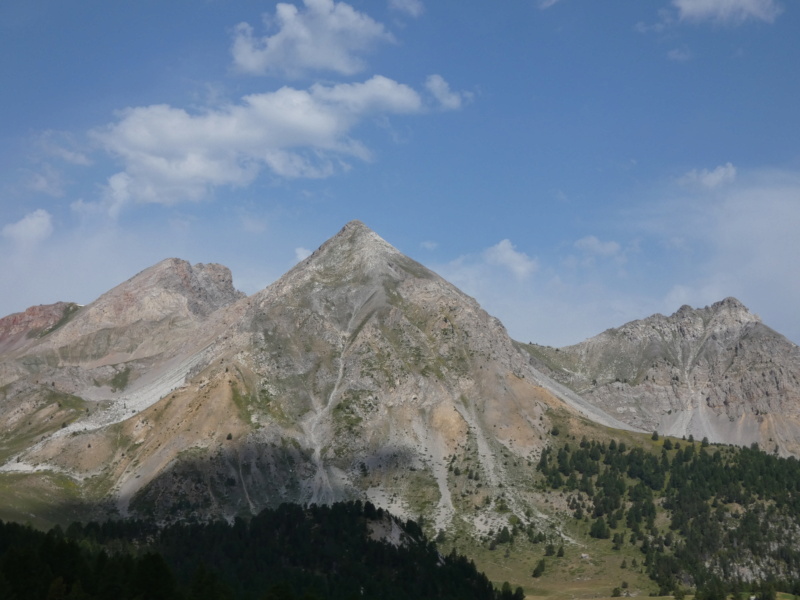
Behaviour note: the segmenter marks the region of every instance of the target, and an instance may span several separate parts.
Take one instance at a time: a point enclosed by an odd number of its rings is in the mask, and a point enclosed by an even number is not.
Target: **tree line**
[[[659,440],[654,433],[652,450],[611,440],[607,443],[584,438],[578,443],[546,448],[537,465],[547,487],[568,492],[569,506],[575,518],[589,522],[589,536],[609,540],[616,551],[626,544],[637,546],[648,574],[659,586],[659,594],[681,596],[692,587],[698,600],[720,600],[729,595],[741,598],[744,594],[773,599],[777,589],[800,595],[800,462],[793,458],[783,458],[763,452],[756,446],[741,448],[688,441]],[[660,515],[666,516],[667,526],[657,525]]]
[[[470,598],[492,600],[513,598],[510,590],[496,590],[472,562],[454,552],[443,557],[414,521],[402,522],[370,504],[356,501],[325,506],[284,505],[264,511],[248,521],[179,524],[160,529],[147,521],[112,521],[104,523],[72,524],[64,530],[57,527],[45,533],[20,524],[0,522],[0,598],[58,600],[265,600],[385,598],[389,600]],[[370,532],[392,524],[401,532],[398,544],[391,544]]]

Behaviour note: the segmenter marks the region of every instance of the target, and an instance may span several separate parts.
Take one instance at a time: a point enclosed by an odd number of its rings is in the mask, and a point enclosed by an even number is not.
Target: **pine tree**
[[[540,577],[543,573],[545,569],[545,560],[541,559],[537,564],[532,573],[532,577],[536,578]]]

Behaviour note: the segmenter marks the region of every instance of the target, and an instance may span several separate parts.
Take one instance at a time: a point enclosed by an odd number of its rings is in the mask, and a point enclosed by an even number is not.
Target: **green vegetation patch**
[[[127,388],[129,381],[131,370],[129,366],[126,366],[123,370],[117,371],[110,381],[110,386],[113,392],[121,391]]]

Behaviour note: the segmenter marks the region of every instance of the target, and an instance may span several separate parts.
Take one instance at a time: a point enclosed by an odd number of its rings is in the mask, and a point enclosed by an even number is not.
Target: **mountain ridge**
[[[800,348],[765,325],[737,299],[730,297],[703,308],[682,307],[668,317],[658,314],[610,329],[581,343],[556,350],[534,346],[528,348],[535,361],[556,379],[570,387],[594,404],[638,428],[680,437],[707,437],[710,441],[748,445],[755,443],[786,455],[800,453]]]
[[[741,426],[722,428],[731,410],[713,404],[737,388],[723,388],[702,406],[681,395],[680,375],[689,373],[693,360],[726,357],[743,330],[749,333],[738,368],[754,357],[765,360],[774,347],[772,333],[738,301],[730,298],[705,309],[683,307],[670,317],[656,315],[602,333],[581,344],[557,350],[512,341],[501,322],[453,285],[398,251],[360,221],[353,221],[272,284],[248,297],[235,290],[228,268],[167,259],[135,275],[85,307],[75,308],[60,326],[0,356],[0,475],[26,476],[32,490],[77,482],[81,501],[98,502],[110,515],[152,515],[165,520],[186,514],[202,518],[251,514],[280,502],[321,503],[364,498],[405,518],[427,515],[437,530],[466,526],[470,531],[485,532],[502,522],[495,509],[503,505],[527,520],[545,519],[532,502],[538,493],[527,469],[552,442],[559,423],[598,423],[624,431],[737,435],[736,442],[763,441],[749,404]],[[759,412],[766,434],[781,435],[780,452],[794,453],[792,419],[781,423]],[[44,316],[14,317],[14,340],[41,321],[47,331],[61,309],[39,309]],[[784,368],[792,376],[793,354]],[[700,410],[713,430],[696,417]],[[763,349],[749,342],[766,339]],[[752,384],[751,396],[764,387]]]
[[[0,373],[14,374],[0,381],[0,413],[9,433],[0,448],[0,473],[27,475],[30,481],[57,475],[79,482],[92,481],[93,492],[82,484],[81,496],[101,501],[106,510],[122,515],[153,514],[163,519],[186,513],[204,517],[252,513],[283,501],[322,503],[359,498],[370,499],[406,517],[428,514],[442,530],[458,515],[477,527],[493,501],[492,492],[521,473],[512,473],[500,457],[510,452],[534,460],[545,444],[552,407],[571,412],[554,394],[538,384],[525,356],[519,353],[501,323],[445,280],[402,254],[360,222],[352,222],[276,282],[247,298],[231,289],[229,271],[214,266],[209,280],[217,292],[193,298],[207,268],[169,259],[143,271],[80,310],[68,324],[19,355],[0,355]],[[469,451],[476,476],[467,483],[455,479],[449,468]],[[506,500],[521,509],[526,492],[521,489]]]

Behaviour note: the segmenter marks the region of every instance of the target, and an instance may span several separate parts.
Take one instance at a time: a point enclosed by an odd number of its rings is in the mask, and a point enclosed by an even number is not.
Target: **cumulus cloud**
[[[483,255],[488,265],[500,266],[505,268],[512,272],[519,279],[524,279],[537,270],[538,265],[536,260],[531,258],[525,253],[517,251],[509,239],[505,239],[484,251]]]
[[[463,101],[471,99],[472,94],[467,92],[453,92],[447,82],[443,77],[437,74],[432,74],[426,80],[425,87],[434,97],[443,109],[452,110],[459,109]]]
[[[416,18],[422,15],[424,11],[424,6],[421,0],[390,0],[389,4],[390,8]]]
[[[375,76],[364,82],[330,85],[315,84],[307,90],[284,87],[276,91],[245,96],[240,103],[196,113],[165,105],[129,108],[121,112],[119,120],[93,132],[94,140],[123,163],[124,171],[111,175],[105,188],[106,204],[115,210],[131,201],[165,203],[202,199],[215,185],[246,186],[266,167],[278,176],[320,178],[333,174],[348,157],[369,160],[369,150],[349,135],[353,127],[368,116],[417,113],[423,110],[422,99],[412,88],[382,76]]]
[[[274,34],[261,37],[256,36],[253,27],[247,23],[240,23],[235,30],[232,51],[235,68],[242,72],[259,75],[271,73],[282,73],[291,76],[299,76],[309,71],[331,71],[345,75],[352,75],[361,71],[366,67],[361,56],[379,42],[392,42],[393,38],[383,25],[343,2],[336,3],[332,0],[303,0],[304,10],[292,4],[282,3],[277,4],[274,17],[265,16],[265,24],[277,30]]]
[[[693,184],[702,186],[709,189],[713,189],[732,182],[736,179],[736,168],[729,162],[724,165],[721,165],[710,171],[706,169],[690,171],[680,178],[680,183],[687,185]]]
[[[5,225],[2,229],[2,236],[11,241],[18,246],[25,247],[33,246],[47,239],[53,232],[52,218],[49,212],[43,209],[38,209],[33,212],[26,215],[20,220],[14,223]]]
[[[677,8],[680,20],[698,22],[708,21],[731,24],[739,24],[751,19],[772,22],[782,10],[775,0],[673,0],[672,4]]]

